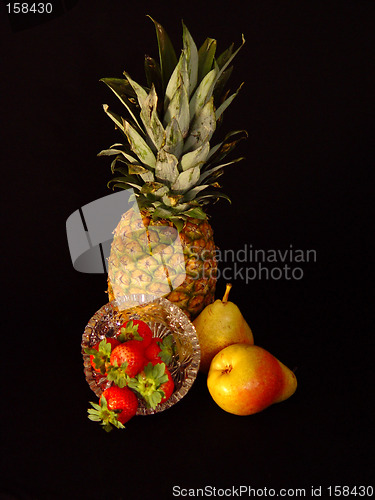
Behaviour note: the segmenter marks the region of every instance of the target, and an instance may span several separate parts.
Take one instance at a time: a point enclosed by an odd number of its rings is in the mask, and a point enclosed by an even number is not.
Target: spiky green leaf
[[[180,160],[181,170],[184,171],[199,165],[203,164],[206,160],[209,153],[210,147],[209,142],[205,141],[201,146],[194,150],[183,155]]]
[[[152,85],[151,91],[143,102],[142,109],[140,115],[145,128],[149,137],[157,150],[161,150],[160,149],[165,140],[165,133],[164,128],[158,116],[157,110],[157,106],[158,98],[154,85]]]
[[[145,89],[140,85],[132,79],[128,73],[124,72],[124,74],[135,93],[137,97],[138,102],[141,108],[143,108],[144,104],[144,100],[145,101],[147,97],[147,93]]]
[[[221,164],[213,168],[209,169],[208,169],[203,173],[201,175],[199,179],[199,185],[215,172],[225,167],[238,162],[244,159],[242,156],[231,161],[224,164]]]
[[[176,217],[173,216],[168,219],[172,221],[175,226],[178,232],[179,234],[183,228],[184,224],[184,219],[181,217],[176,216]]]
[[[178,123],[182,136],[185,137],[188,132],[190,123],[189,116],[189,103],[187,91],[185,86],[181,78],[179,78],[179,85],[170,101],[164,117],[164,126],[167,126],[170,121],[175,118]]]
[[[130,175],[139,174],[145,174],[149,172],[146,168],[140,165],[134,164],[129,164],[128,167],[128,171]]]
[[[198,68],[198,81],[201,82],[206,75],[211,71],[213,67],[213,63],[216,51],[217,43],[215,39],[207,38],[200,48],[198,52],[198,61],[199,59]]]
[[[215,102],[215,103],[219,103],[219,106],[222,102],[222,96],[224,92],[227,82],[229,79],[231,75],[233,70],[233,66],[230,66],[223,72],[215,83],[213,94]]]
[[[183,196],[184,195],[172,195],[168,193],[162,196],[162,201],[164,204],[165,205],[169,207],[173,207],[177,206],[180,200]]]
[[[135,95],[134,91],[130,84],[127,80],[115,78],[104,78],[100,80],[107,85],[118,98],[125,107],[138,127],[141,128],[136,116],[136,111],[137,107],[134,99]]]
[[[183,44],[184,50],[186,57],[188,77],[189,86],[188,87],[188,96],[190,96],[195,88],[197,84],[198,72],[198,51],[195,43],[188,29],[184,23],[182,23],[183,29]]]
[[[155,174],[156,178],[164,183],[171,185],[175,182],[179,174],[179,171],[177,167],[178,159],[174,155],[169,153],[162,149],[158,152],[157,159],[155,169]]]
[[[168,207],[162,206],[157,206],[154,211],[152,218],[155,220],[159,218],[163,218],[167,219],[171,217],[170,216],[174,214],[174,211],[171,209],[166,208]]]
[[[184,151],[187,152],[197,149],[202,144],[206,141],[210,140],[215,130],[216,126],[215,112],[214,107],[213,98],[211,98],[205,105],[200,112],[196,117],[191,128],[189,132],[189,136],[185,142]]]
[[[137,174],[141,177],[144,182],[150,182],[154,181],[154,176],[151,167],[146,168],[142,165],[139,165],[139,160],[132,161],[128,161],[119,155],[111,162],[111,170],[113,174],[116,171],[123,173],[125,175],[132,174]],[[126,164],[128,168],[124,169],[123,167],[117,165],[117,161]],[[136,181],[136,178],[132,175],[128,179]]]
[[[140,188],[140,187],[134,184],[127,182],[119,182],[113,183],[112,187],[111,185],[112,181],[110,181],[107,183],[107,187],[114,189],[114,188],[125,189],[125,190],[128,189],[134,188],[139,190]]]
[[[160,65],[155,61],[155,59],[147,55],[145,57],[144,66],[147,83],[150,89],[154,84],[156,91],[157,95],[162,95],[162,82]],[[157,111],[161,111],[159,107]]]
[[[136,187],[140,188],[142,187],[132,181],[134,181],[134,180],[133,176],[127,175],[123,175],[125,176],[117,177],[116,177],[112,179],[108,182],[109,186],[111,183],[132,183],[133,186],[138,186]]]
[[[124,129],[122,121],[123,120],[121,116],[118,115],[110,110],[108,105],[104,103],[103,108],[105,112],[111,119],[115,124],[117,128],[118,128],[124,132]]]
[[[216,59],[216,64],[217,64],[219,68],[221,68],[229,61],[232,56],[234,47],[234,43],[232,43],[229,47],[220,54]]]
[[[157,22],[150,16],[148,16],[153,22],[155,26],[159,51],[161,73],[162,79],[163,89],[165,89],[175,67],[177,63],[177,57],[175,51],[168,35],[162,25]]]
[[[181,85],[183,85],[188,93],[189,85],[189,80],[187,62],[186,56],[183,50],[179,59],[178,63],[173,72],[168,83],[165,93],[164,102],[164,110],[166,111],[168,107],[170,102]]]
[[[138,164],[139,162],[138,160],[124,151],[122,150],[112,149],[108,149],[110,150],[104,150],[99,153],[98,156],[110,156],[115,154],[119,156],[119,157],[123,156],[126,161],[127,159],[126,163],[134,164]]]
[[[158,197],[162,197],[164,194],[168,192],[168,187],[163,184],[164,183],[156,182],[147,182],[142,186],[141,190],[141,194],[151,194]]]
[[[211,164],[216,163],[220,161],[232,151],[241,140],[248,138],[248,133],[244,130],[237,131],[233,131],[227,134],[222,142],[213,147],[210,151],[207,160],[209,160]],[[209,166],[209,164],[206,165]]]
[[[237,96],[243,85],[242,83],[241,85],[237,91],[227,98],[222,104],[215,112],[216,120],[218,120],[222,114],[228,107],[232,102],[236,96]]]
[[[207,185],[200,185],[193,188],[186,193],[182,199],[182,201],[187,202],[196,199],[197,194],[203,190],[209,187],[209,184],[205,184]]]
[[[186,215],[193,218],[201,219],[203,220],[207,218],[207,214],[199,207],[196,207],[186,211]]]
[[[241,49],[245,43],[245,39],[243,34],[242,36],[242,42],[238,49],[233,53],[231,53],[225,62],[223,60],[223,64],[219,66],[220,70],[217,75],[216,77],[216,81],[217,81],[229,65],[236,56]]]
[[[173,208],[173,212],[176,216],[176,214],[180,214],[185,215],[186,211],[190,209],[194,204],[195,206],[195,202],[191,201],[192,202],[183,203],[179,204],[174,207]]]
[[[230,204],[231,202],[229,196],[224,193],[217,191],[209,191],[211,192],[206,191],[204,194],[197,197],[197,200],[202,200],[206,198],[217,198],[215,199],[221,198],[226,199]]]
[[[190,117],[191,122],[197,114],[211,98],[217,74],[217,70],[215,68],[209,72],[200,83],[193,96],[189,105]]]
[[[199,179],[200,173],[200,167],[194,167],[190,169],[179,174],[178,178],[175,182],[171,187],[172,192],[178,194],[182,194],[189,190],[196,185]]]
[[[166,138],[164,149],[167,152],[172,154],[178,158],[180,158],[183,149],[184,141],[178,122],[176,118],[172,118],[165,130]]]
[[[98,153],[97,156],[109,156],[118,155],[119,153],[123,153],[123,151],[115,149],[105,149],[107,150],[103,150]]]
[[[140,135],[127,121],[123,120],[123,126],[124,132],[128,139],[131,149],[143,163],[153,168],[155,167],[156,159],[152,151],[145,141]]]
[[[127,163],[126,162],[126,166],[120,165],[115,165],[115,166],[112,173],[113,173],[117,172],[122,174],[125,176],[129,175],[129,165],[132,165]],[[137,183],[142,182],[135,177],[131,176],[131,178],[138,182]]]

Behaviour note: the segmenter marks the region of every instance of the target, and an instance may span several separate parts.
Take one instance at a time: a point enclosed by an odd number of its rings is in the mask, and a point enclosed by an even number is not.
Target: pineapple
[[[166,32],[160,24],[153,20],[156,29],[160,63],[147,55],[145,59],[146,86],[138,84],[124,71],[125,78],[107,78],[101,79],[120,100],[126,111],[126,119],[112,111],[104,104],[104,110],[122,134],[124,141],[100,152],[99,156],[115,156],[110,167],[115,176],[108,184],[113,188],[133,189],[135,199],[134,207],[124,214],[115,230],[108,265],[108,287],[109,301],[120,295],[139,292],[162,295],[180,307],[193,320],[206,305],[214,301],[217,273],[216,250],[211,227],[204,209],[208,202],[222,198],[229,199],[221,190],[217,181],[225,167],[243,159],[239,158],[223,163],[223,159],[247,134],[244,130],[228,133],[222,141],[212,147],[211,140],[224,112],[236,96],[239,90],[229,95],[225,88],[233,68],[231,62],[245,42],[234,52],[233,45],[216,58],[216,40],[207,38],[199,50],[183,22],[183,47],[179,59]],[[175,251],[172,243],[176,237],[173,232],[177,233],[182,246],[182,252]]]

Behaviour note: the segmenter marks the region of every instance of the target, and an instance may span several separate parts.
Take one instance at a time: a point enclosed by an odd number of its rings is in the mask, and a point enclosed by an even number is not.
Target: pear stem
[[[222,300],[222,303],[227,303],[228,299],[229,293],[232,287],[232,284],[227,282],[226,287],[225,293]]]

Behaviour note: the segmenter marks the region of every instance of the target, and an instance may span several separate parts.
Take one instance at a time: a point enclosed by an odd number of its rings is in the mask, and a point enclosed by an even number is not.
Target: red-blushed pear
[[[228,346],[219,352],[212,360],[207,380],[208,389],[213,399],[224,410],[235,415],[250,415],[261,411],[271,405],[285,400],[293,394],[297,387],[297,381],[293,372],[266,350],[258,346],[240,343]]]
[[[217,300],[213,303],[208,305],[193,322],[196,330],[201,350],[201,357],[200,370],[205,373],[208,373],[211,361],[216,354],[224,348],[232,344],[238,343],[253,344],[254,340],[252,332],[237,305],[227,300],[232,285],[227,283],[225,293],[222,300]]]

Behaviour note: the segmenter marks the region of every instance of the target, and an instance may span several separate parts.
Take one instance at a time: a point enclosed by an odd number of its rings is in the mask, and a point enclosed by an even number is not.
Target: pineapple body
[[[140,218],[137,210],[131,209],[124,214],[115,230],[109,259],[108,284],[108,291],[109,301],[122,295],[142,293],[152,295],[163,296],[180,307],[190,319],[194,319],[203,309],[207,305],[214,301],[217,275],[217,265],[212,228],[207,220],[188,218],[185,222],[178,235],[181,243],[182,253],[171,244],[176,234],[172,221],[164,219],[153,220],[148,212],[143,210]]]

